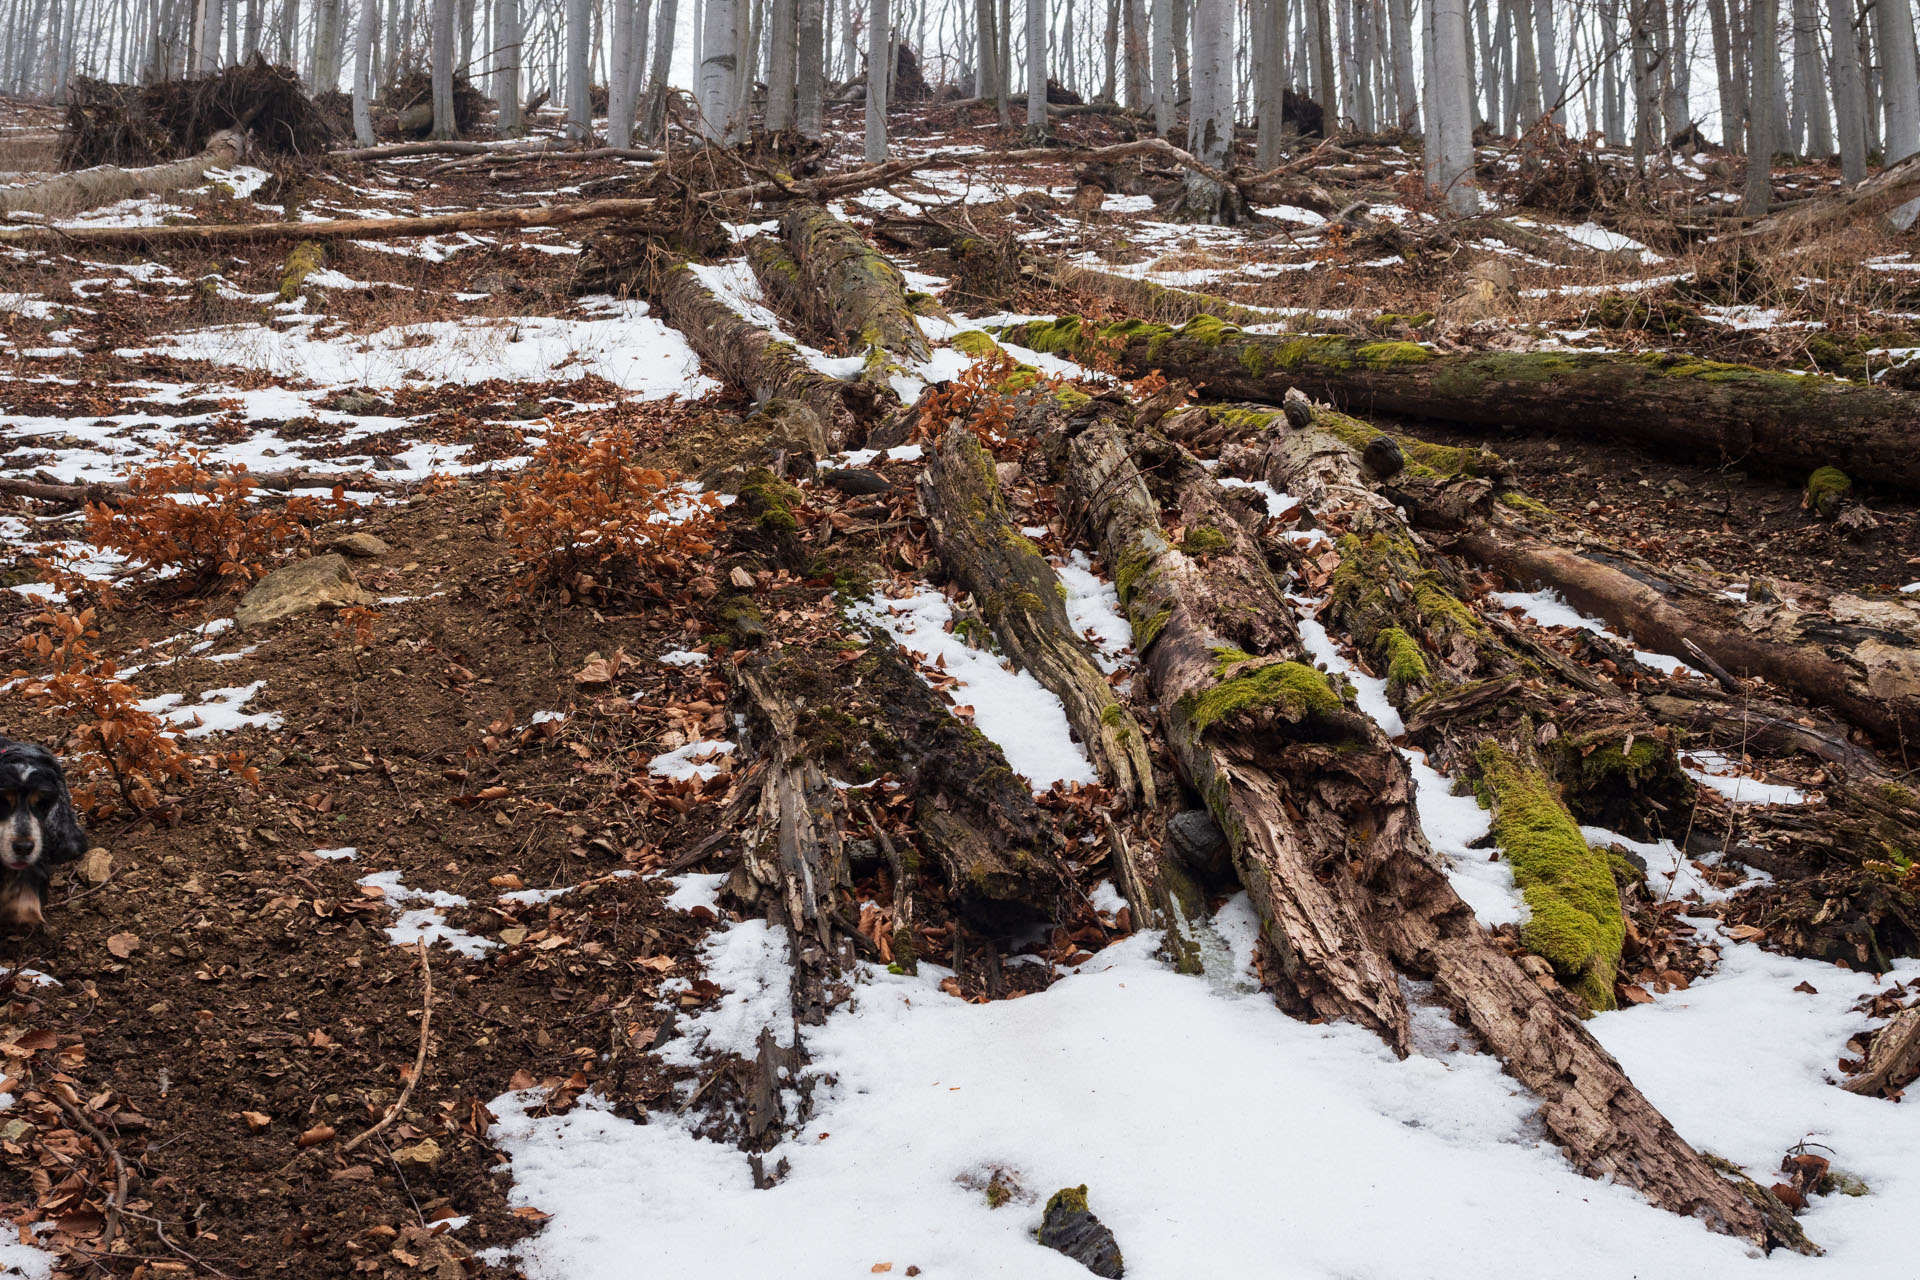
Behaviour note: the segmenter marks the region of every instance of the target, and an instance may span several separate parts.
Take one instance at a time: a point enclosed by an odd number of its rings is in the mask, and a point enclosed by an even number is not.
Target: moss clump
[[[760,643],[768,634],[763,614],[753,602],[744,596],[733,596],[721,605],[718,614],[719,620],[740,647],[748,647]]]
[[[325,249],[318,241],[308,240],[297,244],[288,256],[285,269],[279,283],[279,296],[284,301],[292,301],[297,297],[306,278],[325,264]]]
[[[1271,711],[1293,724],[1339,721],[1345,709],[1340,694],[1322,673],[1299,662],[1283,661],[1261,665],[1223,678],[1210,689],[1184,698],[1180,707],[1197,733],[1202,733],[1222,720],[1252,711]],[[1217,670],[1224,672],[1258,659],[1235,649],[1216,650]]]
[[[1365,364],[1372,367],[1426,363],[1434,357],[1432,352],[1416,343],[1400,341],[1383,341],[1360,346],[1355,354]]]
[[[1000,383],[998,389],[1004,394],[1013,394],[1029,390],[1040,381],[1040,374],[1034,369],[1022,367],[1011,374]]]
[[[979,330],[963,330],[953,335],[948,341],[951,348],[974,358],[983,358],[1000,349],[998,343],[989,335]]]
[[[1498,455],[1483,448],[1439,445],[1402,435],[1388,433],[1399,446],[1406,461],[1405,473],[1408,477],[1431,480],[1445,479],[1461,475],[1479,477],[1499,474],[1505,468]],[[1382,432],[1360,420],[1329,410],[1315,410],[1313,427],[1331,434],[1358,454]]]
[[[1025,345],[1033,350],[1045,354],[1074,352],[1083,340],[1081,319],[1076,316],[1065,316],[1046,322],[1040,322],[1028,325],[1025,331]]]
[[[1220,530],[1212,525],[1196,524],[1187,531],[1180,545],[1183,552],[1192,556],[1217,554],[1227,550],[1231,544],[1227,536]]]
[[[1075,1214],[1085,1214],[1090,1212],[1087,1193],[1087,1188],[1084,1184],[1077,1187],[1060,1189],[1050,1197],[1045,1208],[1045,1214],[1050,1216],[1057,1210]]]
[[[1183,339],[1196,342],[1204,346],[1218,346],[1243,335],[1240,329],[1214,316],[1203,314],[1194,317],[1181,326],[1176,335]]]
[[[1155,555],[1150,549],[1137,548],[1124,553],[1115,568],[1114,581],[1118,598],[1123,606],[1131,602],[1146,579],[1152,572]]]
[[[1061,407],[1070,410],[1076,409],[1085,405],[1091,401],[1091,396],[1075,388],[1069,387],[1062,387],[1055,390],[1052,395],[1054,402]]]
[[[1543,503],[1523,493],[1509,490],[1498,495],[1498,500],[1503,505],[1529,516],[1542,519],[1558,519],[1556,513]]]
[[[1417,693],[1429,680],[1429,671],[1418,643],[1400,627],[1388,627],[1376,636],[1375,647],[1387,662],[1389,699],[1399,705],[1409,693]]]
[[[805,500],[796,487],[780,479],[764,468],[756,468],[742,477],[737,493],[747,512],[755,517],[760,527],[771,532],[795,532],[800,527],[791,507]]]
[[[1521,764],[1496,743],[1487,742],[1475,754],[1480,785],[1491,798],[1495,812],[1491,834],[1508,859],[1532,917],[1522,928],[1522,939],[1528,948],[1549,962],[1568,989],[1596,1011],[1615,1007],[1613,986],[1626,929],[1608,856],[1589,847],[1551,782],[1542,773]]]
[[[1809,476],[1805,489],[1805,506],[1820,515],[1830,515],[1849,495],[1852,487],[1850,478],[1837,467],[1825,466],[1816,470]]]

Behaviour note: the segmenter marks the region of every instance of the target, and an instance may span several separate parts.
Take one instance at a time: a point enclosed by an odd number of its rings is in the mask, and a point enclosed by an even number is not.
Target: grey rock
[[[1206,809],[1193,809],[1177,813],[1167,820],[1168,839],[1171,849],[1196,871],[1210,872],[1227,853],[1227,840]]]
[[[823,479],[823,484],[849,495],[874,495],[889,492],[892,488],[892,484],[877,472],[862,468],[830,470]]]

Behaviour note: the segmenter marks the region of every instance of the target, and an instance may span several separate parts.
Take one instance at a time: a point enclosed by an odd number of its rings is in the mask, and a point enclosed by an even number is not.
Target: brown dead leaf
[[[751,589],[756,586],[757,580],[752,572],[740,566],[735,566],[730,570],[729,578],[732,585],[741,589]]]
[[[612,657],[602,657],[597,651],[590,653],[582,667],[573,677],[576,683],[589,685],[609,683],[617,677],[624,668],[626,660],[624,648],[614,650]]]
[[[1653,996],[1642,987],[1635,984],[1622,984],[1620,993],[1632,1004],[1643,1004],[1652,1002]]]
[[[332,1125],[320,1125],[309,1129],[300,1134],[297,1143],[300,1148],[304,1149],[333,1139],[337,1133]]]
[[[271,1118],[268,1114],[258,1111],[244,1110],[240,1114],[251,1131],[256,1132],[263,1131],[271,1125]]]
[[[111,954],[120,959],[127,959],[141,946],[141,940],[137,935],[130,932],[120,932],[109,937],[106,944],[107,948]]]

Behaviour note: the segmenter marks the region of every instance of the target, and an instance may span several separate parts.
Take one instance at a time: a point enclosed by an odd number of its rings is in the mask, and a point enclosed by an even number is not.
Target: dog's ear
[[[47,844],[42,856],[49,863],[61,863],[79,858],[87,851],[90,842],[78,818],[63,773],[56,773],[59,786],[57,799],[44,820],[44,832]]]

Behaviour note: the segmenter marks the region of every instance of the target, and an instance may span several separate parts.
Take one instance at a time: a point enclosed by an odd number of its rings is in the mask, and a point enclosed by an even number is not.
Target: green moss
[[[1123,606],[1130,603],[1153,570],[1155,554],[1147,548],[1136,548],[1123,554],[1115,568],[1114,581],[1118,598]]]
[[[1915,795],[1910,789],[1898,783],[1889,782],[1882,785],[1880,793],[1883,800],[1898,807],[1911,808],[1917,807]]]
[[[1221,530],[1209,524],[1197,524],[1188,529],[1180,545],[1183,552],[1189,555],[1209,555],[1224,552],[1231,546],[1231,542]]]
[[[1409,692],[1416,692],[1425,685],[1429,677],[1429,671],[1418,642],[1400,627],[1390,627],[1381,631],[1376,638],[1375,647],[1387,662],[1389,698],[1398,705]]]
[[[1595,1010],[1614,1008],[1613,983],[1626,930],[1607,854],[1589,848],[1550,780],[1518,762],[1496,743],[1486,742],[1475,753],[1479,783],[1491,797],[1495,813],[1491,833],[1509,861],[1532,917],[1522,928],[1522,939],[1529,949],[1548,961],[1567,988]]]
[[[1134,627],[1134,649],[1136,654],[1142,654],[1159,636],[1170,619],[1172,609],[1169,605],[1142,620]]]
[[[1063,1188],[1052,1195],[1046,1204],[1045,1213],[1050,1216],[1057,1210],[1079,1214],[1090,1213],[1086,1188],[1085,1184],[1072,1188]]]
[[[1090,402],[1092,397],[1077,389],[1070,387],[1062,387],[1055,390],[1052,395],[1054,402],[1063,408],[1070,410],[1076,409]]]
[[[1024,345],[1035,351],[1043,353],[1071,353],[1077,349],[1082,340],[1081,321],[1078,316],[1065,316],[1046,322],[1039,322],[1026,326]]]
[[[987,334],[979,330],[963,330],[953,335],[949,340],[949,344],[953,349],[975,358],[985,357],[1000,349],[998,344]]]
[[[1416,343],[1400,341],[1385,341],[1361,345],[1355,353],[1364,364],[1373,367],[1409,364],[1424,364],[1433,358],[1432,352]]]
[[[1637,790],[1647,782],[1666,776],[1674,768],[1670,745],[1656,738],[1639,737],[1623,752],[1624,742],[1611,740],[1611,735],[1562,738],[1556,745],[1574,762],[1579,791],[1586,792],[1608,786],[1622,786]]]
[[[1823,515],[1829,514],[1851,493],[1851,479],[1837,467],[1824,466],[1814,471],[1807,480],[1805,491],[1806,504],[1808,508]]]
[[[1194,317],[1181,326],[1177,333],[1180,338],[1196,342],[1204,346],[1217,346],[1244,336],[1240,329],[1214,316],[1202,314]]]
[[[1496,474],[1503,469],[1497,454],[1483,448],[1439,445],[1402,435],[1392,434],[1406,461],[1406,476],[1435,481],[1461,475],[1478,477]],[[1313,426],[1332,435],[1357,453],[1363,451],[1370,442],[1382,433],[1367,423],[1334,411],[1316,409]]]
[[[1272,711],[1293,724],[1338,720],[1345,709],[1340,695],[1322,673],[1300,662],[1282,661],[1255,666],[1224,678],[1207,691],[1188,695],[1180,707],[1198,734],[1226,719],[1254,710]],[[1216,651],[1218,669],[1227,670],[1258,659],[1234,649],[1220,649]]]
[[[1509,508],[1540,519],[1559,519],[1557,515],[1552,509],[1536,499],[1517,491],[1507,491],[1498,495],[1498,501]]]
[[[747,472],[740,482],[737,493],[748,513],[754,516],[760,528],[775,532],[794,532],[800,527],[791,507],[805,500],[796,487],[778,478],[762,467]]]
[[[325,263],[325,249],[318,241],[307,240],[297,244],[289,255],[279,285],[279,295],[283,301],[292,301],[297,297],[306,278],[313,272],[322,268]]]
[[[1012,394],[1030,389],[1040,381],[1040,374],[1034,369],[1022,367],[1011,374],[999,384],[999,390],[1004,393]]]

